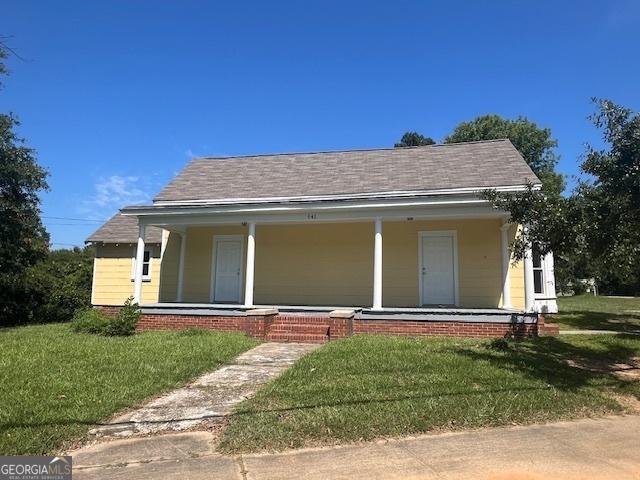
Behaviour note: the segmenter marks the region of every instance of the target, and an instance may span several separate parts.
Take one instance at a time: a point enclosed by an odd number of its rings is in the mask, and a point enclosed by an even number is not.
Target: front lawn
[[[356,336],[331,343],[303,358],[282,376],[266,386],[253,398],[240,405],[221,441],[220,449],[229,452],[272,450],[346,442],[426,432],[540,422],[619,412],[625,410],[612,394],[640,397],[638,382],[630,382],[606,370],[615,363],[632,362],[640,353],[640,337],[612,336],[593,336],[546,338],[522,342],[479,340],[455,338],[420,338],[377,336]]]
[[[560,313],[552,317],[547,321],[559,324],[561,330],[611,330],[625,332],[640,331],[640,298],[621,298],[585,295],[558,298],[558,305]]]
[[[52,324],[0,330],[0,370],[2,374],[0,385],[0,454],[9,455],[57,452],[88,431],[94,424],[127,407],[138,403],[155,394],[181,385],[203,372],[215,368],[255,345],[256,341],[239,334],[197,331],[140,333],[131,337],[106,337],[73,333],[67,324]]]

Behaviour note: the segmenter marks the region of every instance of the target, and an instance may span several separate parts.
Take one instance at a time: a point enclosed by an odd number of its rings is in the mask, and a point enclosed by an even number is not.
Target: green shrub
[[[133,302],[133,298],[129,296],[115,318],[111,319],[104,333],[110,336],[128,336],[134,334],[136,327],[141,315],[138,304]]]
[[[87,247],[83,249],[75,248],[71,250],[64,249],[51,251],[46,254],[45,258],[23,271],[18,275],[14,272],[4,272],[0,267],[0,326],[5,326],[32,323],[67,322],[71,320],[78,309],[90,307],[93,260],[93,247]]]
[[[74,316],[72,324],[72,329],[78,333],[87,333],[110,336],[128,336],[134,334],[138,322],[141,315],[137,304],[133,303],[133,297],[128,298],[128,299],[115,317],[110,317],[103,313],[99,310],[91,308],[78,310]]]
[[[76,311],[72,321],[72,330],[78,333],[105,334],[107,328],[111,321],[112,320],[99,310],[91,308],[87,308]]]
[[[496,338],[492,340],[491,340],[487,346],[488,349],[498,351],[508,351],[510,348],[510,344],[508,340],[503,338]]]

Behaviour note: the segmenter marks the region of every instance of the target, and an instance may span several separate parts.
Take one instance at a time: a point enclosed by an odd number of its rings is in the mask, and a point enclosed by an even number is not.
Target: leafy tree
[[[575,194],[580,197],[584,214],[584,226],[586,247],[592,255],[600,261],[602,276],[612,284],[622,288],[626,284],[629,293],[637,293],[640,289],[640,114],[634,113],[629,109],[615,104],[609,100],[593,99],[598,109],[590,118],[597,127],[603,130],[603,137],[608,149],[599,150],[588,145],[584,161],[581,166],[582,171],[589,175],[588,179],[581,182]]]
[[[409,131],[404,134],[399,142],[394,145],[395,148],[403,147],[418,146],[432,145],[436,143],[431,137],[426,137],[418,133],[413,131]]]
[[[505,119],[497,115],[485,115],[468,122],[461,122],[450,135],[445,138],[445,143],[451,143],[498,139],[509,139],[522,155],[537,176],[553,173],[558,159],[553,149],[557,146],[557,141],[552,138],[550,129],[541,127],[523,117],[519,117],[515,120]]]
[[[35,321],[42,322],[62,322],[71,320],[76,310],[91,306],[91,289],[94,251],[92,247],[86,247],[82,249],[76,247],[72,249],[52,250],[44,260],[31,267],[26,273],[29,289],[37,300],[31,307]]]
[[[559,261],[559,269],[567,276],[594,276],[604,283],[605,290],[633,293],[640,292],[640,192],[640,115],[610,101],[593,99],[599,110],[590,118],[598,128],[602,129],[607,148],[599,151],[589,145],[581,169],[590,176],[581,182],[576,190],[568,197],[550,195],[529,187],[526,192],[513,194],[490,192],[485,196],[498,208],[509,212],[512,222],[530,225],[528,236],[519,238],[513,246],[516,258],[522,258],[525,247],[534,243],[545,253],[552,250]]]
[[[0,325],[28,321],[29,313],[24,303],[32,295],[28,292],[25,273],[29,267],[45,257],[48,250],[49,237],[41,222],[38,193],[48,188],[46,180],[47,172],[37,164],[34,150],[24,145],[24,141],[16,135],[14,130],[20,124],[12,114],[0,114]],[[3,61],[8,55],[8,49],[0,41],[0,73],[7,73]]]

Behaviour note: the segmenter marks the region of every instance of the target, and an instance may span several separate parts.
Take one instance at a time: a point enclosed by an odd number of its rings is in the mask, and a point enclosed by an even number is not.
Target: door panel
[[[422,264],[421,268],[422,282],[422,299],[424,305],[455,305],[455,279],[454,256],[454,239],[452,234],[443,234],[441,235],[426,235],[422,237]]]
[[[242,266],[242,244],[241,240],[225,240],[216,240],[214,300],[216,302],[240,303],[241,276]]]

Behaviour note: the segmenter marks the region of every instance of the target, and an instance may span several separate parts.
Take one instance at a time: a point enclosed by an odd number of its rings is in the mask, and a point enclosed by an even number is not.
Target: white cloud
[[[125,206],[150,202],[151,196],[147,185],[143,184],[138,176],[126,176],[112,175],[107,177],[102,177],[94,184],[94,193],[91,198],[86,199],[80,209],[82,212],[90,212],[103,217],[107,217],[119,209]]]

